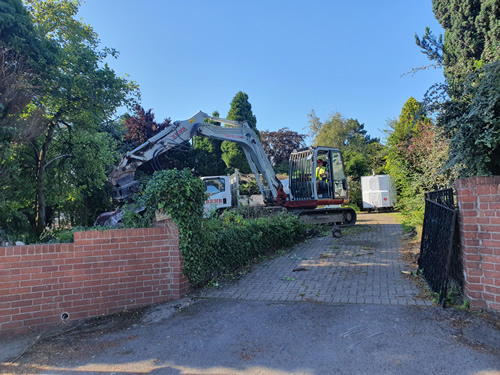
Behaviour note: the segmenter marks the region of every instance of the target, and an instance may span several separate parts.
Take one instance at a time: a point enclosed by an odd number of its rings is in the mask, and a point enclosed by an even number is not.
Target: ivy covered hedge
[[[222,218],[205,220],[202,224],[200,235],[200,246],[188,248],[183,254],[185,273],[193,285],[201,284],[211,278],[214,274],[229,273],[247,265],[251,260],[272,250],[293,245],[305,239],[306,225],[294,216],[287,213],[282,213],[276,216],[253,219],[244,219],[241,215],[226,212]]]
[[[290,214],[284,213],[269,218],[245,219],[239,214],[227,212],[220,218],[203,219],[203,205],[206,198],[202,181],[187,169],[181,171],[175,169],[156,172],[153,177],[148,183],[142,195],[139,199],[139,204],[147,209],[142,222],[151,222],[157,210],[170,215],[179,228],[180,240],[180,250],[183,256],[184,272],[193,286],[199,286],[206,282],[216,274],[231,272],[247,264],[253,259],[271,250],[292,245],[305,239],[306,225]]]

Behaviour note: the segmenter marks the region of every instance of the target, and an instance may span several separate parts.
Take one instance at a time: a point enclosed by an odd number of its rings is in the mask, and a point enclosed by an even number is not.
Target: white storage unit
[[[396,204],[397,200],[396,195],[396,191],[394,181],[389,175],[375,175],[371,176],[365,176],[361,177],[361,185],[363,205],[363,209],[372,210],[377,210],[381,208],[393,208]]]

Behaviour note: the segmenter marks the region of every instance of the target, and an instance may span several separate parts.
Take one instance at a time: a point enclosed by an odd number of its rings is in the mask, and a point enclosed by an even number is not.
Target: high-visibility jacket
[[[324,167],[317,167],[316,170],[316,179],[321,179],[321,175],[325,173],[326,172]]]

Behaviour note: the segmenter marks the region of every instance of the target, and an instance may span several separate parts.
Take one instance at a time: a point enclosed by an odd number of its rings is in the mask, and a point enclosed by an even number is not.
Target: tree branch
[[[48,166],[57,160],[62,158],[66,158],[73,157],[73,155],[71,154],[63,154],[65,155],[60,155],[54,158],[48,162],[46,163],[45,168],[50,167]]]

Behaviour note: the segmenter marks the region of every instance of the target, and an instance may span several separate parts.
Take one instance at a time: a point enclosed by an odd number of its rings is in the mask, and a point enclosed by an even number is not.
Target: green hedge
[[[209,280],[215,275],[232,272],[248,264],[252,260],[275,249],[291,246],[303,240],[306,234],[306,225],[293,215],[282,213],[276,216],[256,219],[244,219],[241,215],[232,213],[228,211],[222,218],[205,220],[202,224],[198,239],[198,246],[187,247],[183,253],[184,261],[184,271],[193,286],[199,285]]]
[[[137,203],[146,208],[146,214],[140,223],[151,222],[156,211],[162,211],[170,215],[179,228],[180,240],[180,250],[183,256],[184,272],[193,286],[199,286],[211,279],[215,274],[230,272],[246,265],[253,259],[271,250],[292,245],[305,239],[306,225],[294,216],[284,213],[269,218],[245,219],[237,213],[227,212],[220,218],[214,218],[203,220],[203,207],[205,199],[204,186],[200,179],[196,177],[187,169],[180,171],[175,169],[156,172],[145,188]]]

